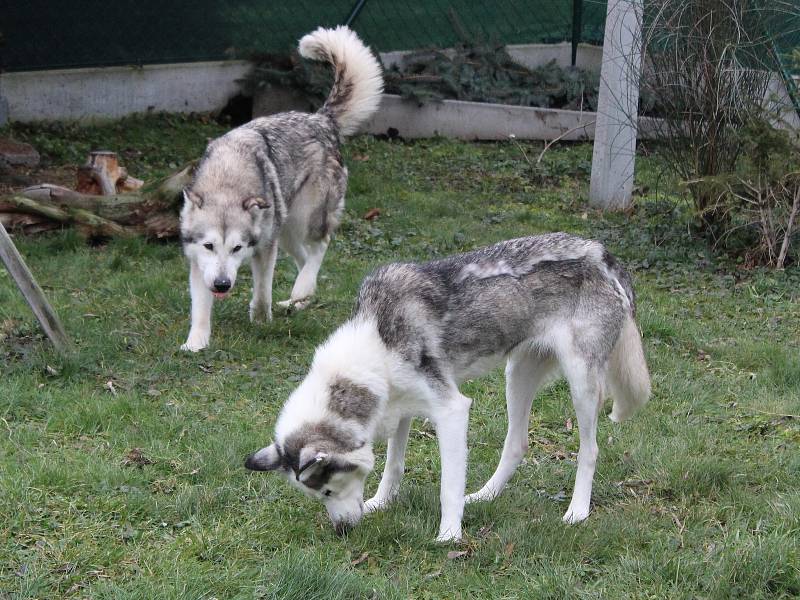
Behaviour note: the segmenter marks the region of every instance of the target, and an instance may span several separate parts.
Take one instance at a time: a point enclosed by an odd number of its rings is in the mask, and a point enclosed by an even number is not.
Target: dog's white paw
[[[190,333],[190,334],[186,342],[180,347],[182,351],[197,352],[209,346],[210,333],[204,333],[198,334]]]
[[[364,507],[364,513],[367,514],[375,512],[386,509],[392,499],[380,498],[376,496],[365,502]]]
[[[562,518],[562,521],[567,524],[576,524],[586,519],[590,512],[589,507],[573,507],[571,504]]]
[[[491,489],[483,488],[477,492],[471,494],[465,495],[465,504],[480,502],[485,502],[494,500],[499,495],[491,490]]]
[[[438,543],[446,543],[459,542],[462,536],[461,533],[461,527],[455,528],[448,528],[444,530],[440,530],[439,534],[435,540]]]
[[[256,304],[250,303],[249,316],[251,322],[262,323],[269,322],[272,320],[271,307],[263,304]]]
[[[289,299],[282,301],[278,302],[277,304],[288,311],[297,310],[301,310],[305,308],[309,305],[311,301],[310,297],[299,299]]]

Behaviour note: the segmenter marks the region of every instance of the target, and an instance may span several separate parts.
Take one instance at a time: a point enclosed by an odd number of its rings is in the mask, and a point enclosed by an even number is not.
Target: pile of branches
[[[421,103],[451,99],[522,106],[596,111],[599,85],[599,74],[575,67],[562,68],[553,61],[533,69],[527,68],[514,61],[502,44],[461,44],[449,50],[431,49],[416,51],[404,56],[401,62],[385,72],[386,90]]]
[[[244,78],[238,81],[246,95],[250,96],[274,86],[293,89],[301,92],[310,102],[315,109],[321,107],[333,83],[333,74],[329,64],[305,59],[295,50],[288,54],[276,54],[272,53],[256,54],[251,57],[252,68]]]
[[[562,68],[553,61],[540,67],[529,69],[514,61],[503,45],[484,42],[463,42],[452,49],[428,49],[412,52],[404,57],[400,63],[384,71],[385,91],[421,103],[451,99],[514,105],[596,111],[599,84],[599,74],[573,67]],[[333,81],[329,65],[304,59],[295,51],[287,55],[266,54],[253,56],[253,69],[241,82],[246,93],[250,94],[276,86],[299,90],[316,106],[321,106]]]

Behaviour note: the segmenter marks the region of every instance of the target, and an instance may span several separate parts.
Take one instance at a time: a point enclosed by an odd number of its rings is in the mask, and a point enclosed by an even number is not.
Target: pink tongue
[[[215,298],[216,297],[218,299],[223,299],[227,297],[228,296],[228,292],[212,292]]]

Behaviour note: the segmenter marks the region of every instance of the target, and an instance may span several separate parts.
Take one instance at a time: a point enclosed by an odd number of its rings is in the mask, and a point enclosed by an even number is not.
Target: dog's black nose
[[[260,471],[264,470],[255,459],[255,453],[250,455],[245,459],[244,466],[247,470]]]
[[[343,521],[334,523],[334,529],[337,536],[342,537],[346,535],[353,528],[353,524]]]
[[[229,278],[225,277],[219,277],[214,280],[214,291],[222,293],[229,291],[231,287],[231,282]]]

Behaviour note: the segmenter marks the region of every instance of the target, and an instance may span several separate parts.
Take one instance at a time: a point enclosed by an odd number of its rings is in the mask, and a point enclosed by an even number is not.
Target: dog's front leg
[[[271,321],[273,275],[277,256],[277,240],[272,240],[267,248],[257,247],[252,259],[253,287],[253,295],[250,305],[249,317],[251,321]]]
[[[441,487],[440,491],[441,513],[441,522],[437,542],[457,541],[461,539],[461,527],[465,498],[465,487],[467,460],[467,432],[471,400],[456,391],[452,398],[438,411],[433,415],[441,456]]]
[[[388,440],[386,461],[382,477],[375,495],[365,503],[365,512],[370,513],[384,508],[397,496],[404,469],[404,460],[410,428],[411,416],[399,420],[397,429]]]
[[[190,264],[191,323],[190,331],[186,342],[181,346],[181,350],[195,352],[207,347],[209,343],[211,330],[211,315],[213,304],[213,296],[211,291],[204,283],[201,270],[193,260]]]

